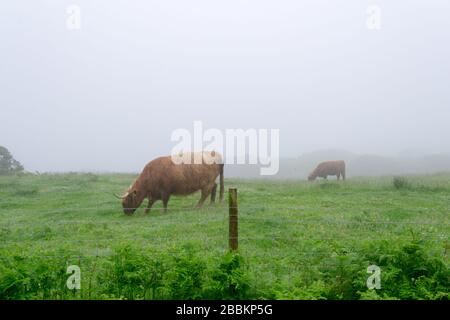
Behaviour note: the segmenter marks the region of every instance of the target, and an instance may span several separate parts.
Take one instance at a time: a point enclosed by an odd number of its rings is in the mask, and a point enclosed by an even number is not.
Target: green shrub
[[[74,294],[67,288],[66,283],[68,276],[66,273],[67,263],[70,257],[58,256],[40,256],[24,257],[19,254],[10,255],[2,253],[0,264],[0,299],[64,299],[71,298]]]
[[[450,273],[448,266],[442,257],[431,253],[424,242],[415,241],[401,245],[385,241],[367,242],[359,251],[351,251],[344,248],[334,248],[334,253],[321,261],[313,270],[305,269],[296,270],[288,276],[284,271],[280,273],[275,270],[266,276],[262,276],[238,253],[229,252],[223,255],[207,258],[202,253],[204,249],[190,245],[165,251],[149,251],[133,245],[123,245],[115,249],[113,254],[97,262],[96,258],[75,261],[59,252],[44,252],[31,256],[23,256],[20,250],[12,251],[0,250],[0,299],[157,299],[251,299],[255,298],[284,299],[436,299],[449,299]],[[66,269],[69,264],[78,264],[82,270],[82,291],[72,291],[67,288],[66,283],[68,276]],[[367,267],[373,263],[381,268],[381,289],[369,290],[366,285],[368,276]]]
[[[427,254],[423,244],[417,240],[413,242],[393,251],[392,254],[386,256],[379,260],[378,262],[383,271],[382,275],[383,293],[384,294],[402,299],[449,299],[448,289],[450,288],[450,271],[448,267],[442,259],[438,257],[432,257]]]
[[[425,243],[418,241],[413,241],[399,247],[386,243],[365,249],[365,257],[368,261],[368,264],[375,264],[381,268],[381,289],[375,291],[380,299],[400,299],[404,300],[417,299],[425,299],[429,300],[442,299],[448,299],[448,289],[450,286],[450,271],[443,259],[438,256],[432,256],[427,253]],[[372,295],[364,284],[368,275],[364,272],[360,272],[359,279],[354,283],[359,283],[358,293],[362,299],[366,299]]]
[[[325,300],[329,293],[329,287],[325,282],[321,280],[317,280],[309,285],[304,284],[302,281],[295,281],[293,284],[293,288],[289,288],[289,290],[283,289],[277,289],[274,291],[274,295],[270,298],[274,299],[291,300]]]
[[[104,297],[116,299],[181,299],[185,300],[196,299],[244,299],[248,298],[247,292],[250,286],[248,276],[244,267],[244,260],[239,254],[231,253],[226,254],[218,260],[218,264],[214,261],[207,261],[203,258],[199,249],[188,245],[176,250],[168,252],[144,252],[128,245],[116,249],[114,254],[104,266],[105,271],[99,274],[98,284],[103,288],[100,293]]]
[[[360,271],[366,268],[360,256],[356,256],[345,253],[340,253],[340,254],[330,259],[322,270],[324,279],[327,284],[327,288],[325,296],[328,299],[336,300],[347,299],[358,299],[357,290],[357,286],[355,286],[355,280]]]
[[[103,288],[102,292],[111,298],[124,299],[145,299],[147,298],[156,299],[163,298],[160,294],[160,290],[163,286],[163,278],[167,269],[165,261],[158,256],[151,258],[135,248],[129,245],[125,245],[116,249],[114,254],[104,267],[106,270],[99,274],[99,283]]]
[[[398,176],[393,178],[393,185],[395,188],[396,189],[405,189],[409,187],[410,185],[408,181],[405,177],[398,177]]]
[[[203,294],[207,265],[204,260],[196,255],[192,247],[185,247],[183,251],[173,256],[173,260],[170,271],[167,277],[166,284],[170,299],[181,299],[185,300],[190,299],[202,299]]]
[[[243,257],[237,253],[229,252],[223,256],[218,267],[213,269],[210,275],[211,279],[209,285],[207,296],[208,298],[221,300],[228,299],[248,299],[248,291],[250,287],[250,281],[245,266]]]

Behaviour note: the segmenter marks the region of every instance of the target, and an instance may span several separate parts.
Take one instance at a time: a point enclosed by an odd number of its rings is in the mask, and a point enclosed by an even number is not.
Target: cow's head
[[[139,191],[135,189],[136,190],[131,190],[122,196],[115,196],[122,200],[122,202],[123,212],[127,215],[132,215],[140,205],[142,203],[142,199],[140,196]]]
[[[313,171],[312,173],[310,173],[308,177],[308,181],[314,181],[316,178],[316,176]]]

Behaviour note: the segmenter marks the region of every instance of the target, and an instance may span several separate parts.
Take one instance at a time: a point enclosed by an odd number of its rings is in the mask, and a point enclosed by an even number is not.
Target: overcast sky
[[[0,2],[0,145],[4,145],[31,171],[93,170],[98,171],[136,171],[155,156],[169,154],[175,143],[170,140],[172,131],[179,128],[192,129],[194,120],[202,120],[205,128],[253,128],[280,129],[280,156],[296,156],[319,149],[343,149],[360,153],[394,154],[407,149],[420,150],[427,153],[450,152],[450,2],[446,0],[391,0],[387,1],[341,0],[271,0],[178,0],[140,1],[75,0],[71,1],[16,0]],[[77,4],[81,10],[81,30],[67,29],[67,6]],[[381,30],[370,30],[366,25],[368,5],[377,5],[381,10]]]

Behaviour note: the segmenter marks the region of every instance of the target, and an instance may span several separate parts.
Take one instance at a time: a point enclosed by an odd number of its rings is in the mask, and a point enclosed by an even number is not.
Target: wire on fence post
[[[238,249],[238,214],[237,193],[237,189],[235,188],[229,188],[229,244],[229,248],[234,251]]]

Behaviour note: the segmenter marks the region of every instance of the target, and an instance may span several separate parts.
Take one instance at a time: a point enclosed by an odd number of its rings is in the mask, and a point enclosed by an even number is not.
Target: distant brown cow
[[[197,204],[198,208],[202,206],[207,197],[211,194],[211,202],[215,201],[216,192],[217,186],[216,179],[220,174],[220,202],[223,198],[224,186],[223,167],[222,158],[219,153],[213,151],[211,152],[185,153],[179,155],[191,161],[178,164],[171,156],[160,157],[153,160],[146,165],[141,173],[125,194],[118,198],[122,199],[122,204],[124,213],[129,215],[134,213],[136,209],[140,206],[144,199],[148,198],[148,204],[145,213],[149,212],[153,204],[158,200],[162,200],[165,213],[167,210],[167,205],[171,195],[176,195],[185,196],[201,190],[201,197]]]
[[[346,177],[345,172],[346,172],[345,163],[343,160],[338,160],[336,161],[328,161],[320,163],[310,174],[308,177],[308,180],[311,181],[315,180],[317,177],[321,177],[325,179],[327,179],[328,174],[332,176],[336,175],[338,180],[339,180],[341,175],[344,181]]]

